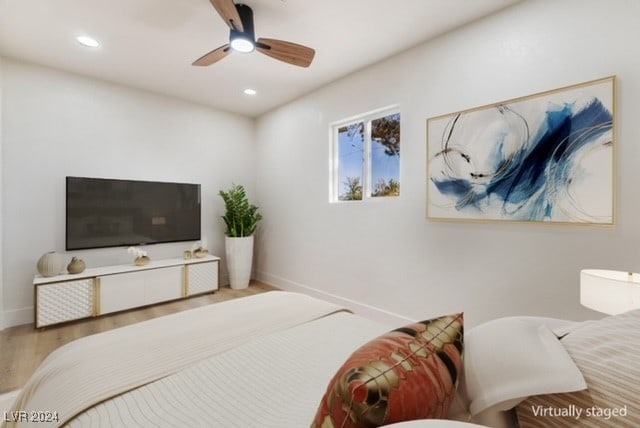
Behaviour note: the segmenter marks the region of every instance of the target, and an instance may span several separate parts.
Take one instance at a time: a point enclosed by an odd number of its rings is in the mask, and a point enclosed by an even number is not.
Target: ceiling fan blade
[[[226,44],[204,55],[193,63],[192,65],[197,66],[207,66],[212,64],[224,58],[230,53],[231,49],[229,44]]]
[[[263,38],[259,38],[256,43],[256,49],[260,52],[275,59],[294,65],[302,67],[308,67],[311,63],[315,54],[315,50],[305,46],[289,42],[279,40]]]
[[[214,7],[218,13],[231,29],[236,30],[234,31],[244,32],[242,21],[234,3],[233,0],[209,0]]]

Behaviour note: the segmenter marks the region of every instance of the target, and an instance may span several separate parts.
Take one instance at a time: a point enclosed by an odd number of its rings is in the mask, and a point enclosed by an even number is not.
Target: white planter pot
[[[225,246],[227,269],[229,277],[230,285],[232,289],[243,289],[248,287],[251,275],[254,240],[252,235],[248,237],[225,237]]]

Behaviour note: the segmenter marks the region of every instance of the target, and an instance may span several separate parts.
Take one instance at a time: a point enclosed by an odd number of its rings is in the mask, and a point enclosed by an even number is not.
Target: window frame
[[[374,184],[372,181],[372,142],[371,133],[372,121],[378,119],[391,115],[400,114],[400,126],[402,129],[402,113],[399,105],[395,104],[353,116],[331,123],[329,129],[330,138],[329,175],[329,203],[359,203],[377,200],[396,200],[401,196],[372,196]],[[339,145],[339,129],[358,122],[364,122],[364,133],[365,137],[363,143],[364,156],[363,167],[362,199],[358,200],[340,200],[339,161],[340,156]],[[402,158],[400,154],[399,163],[398,182],[401,183],[402,167]],[[400,139],[400,144],[402,144],[402,133]]]

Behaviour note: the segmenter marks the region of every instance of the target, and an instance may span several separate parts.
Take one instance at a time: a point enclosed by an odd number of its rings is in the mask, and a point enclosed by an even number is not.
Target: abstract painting
[[[614,224],[614,96],[615,76],[597,80],[482,107],[432,118],[427,121],[427,217],[431,219],[466,220],[485,220],[593,224]]]

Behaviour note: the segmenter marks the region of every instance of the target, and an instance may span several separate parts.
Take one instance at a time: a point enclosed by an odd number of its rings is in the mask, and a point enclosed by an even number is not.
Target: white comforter
[[[212,422],[207,418],[227,412],[212,402],[206,416],[196,416],[195,408],[207,407],[205,376],[209,378],[209,386],[220,387],[217,380],[224,378],[220,373],[204,376],[199,367],[187,368],[197,363],[224,353],[250,341],[344,310],[337,306],[299,294],[283,292],[272,292],[245,298],[206,306],[80,339],[57,350],[46,359],[29,381],[13,407],[13,411],[56,411],[61,425],[96,404],[163,378],[168,379],[160,387],[165,400],[149,407],[155,409],[161,406],[165,415],[177,415],[157,422],[160,425],[186,426],[195,424],[205,426],[232,426],[227,423],[220,425]],[[229,370],[243,371],[260,366],[256,376],[269,374],[272,363],[263,365],[260,353],[249,352],[242,357],[248,362]],[[238,387],[247,394],[254,394],[257,399],[263,398],[280,386],[282,380],[273,377],[267,382],[274,386],[272,391],[258,390],[251,387],[252,380],[237,381]],[[182,393],[172,387],[174,381],[186,385],[199,385],[202,379],[202,390]],[[109,426],[155,425],[135,419],[121,424],[110,420],[109,416],[102,422]],[[372,332],[364,334],[363,342],[383,331],[385,327],[367,321]],[[313,344],[324,339],[302,332]],[[179,414],[178,410],[190,402],[196,407]],[[232,355],[225,358],[233,365],[243,360]],[[186,380],[168,376],[185,370]],[[247,413],[248,409],[240,406],[235,409],[238,416]],[[147,409],[139,406],[139,410],[146,422]],[[58,425],[54,423],[36,423],[40,427]],[[337,360],[346,357],[351,351],[342,352]],[[22,423],[9,422],[7,426],[21,426]],[[278,415],[287,409],[272,409]],[[327,386],[330,375],[319,386]],[[76,423],[81,424],[84,418],[79,416]],[[102,407],[108,407],[112,401],[106,401]],[[330,367],[336,369],[342,360]],[[231,399],[227,405],[235,406]],[[349,350],[356,349],[350,343]],[[215,367],[217,362],[207,364]],[[87,425],[95,426],[90,420]],[[225,393],[232,390],[225,387]]]
[[[304,428],[310,425],[331,378],[353,350],[372,338],[386,331],[390,328],[347,313],[341,312],[262,337],[207,359],[186,369],[121,395],[91,408],[69,422],[71,428],[120,427],[137,427]]]

